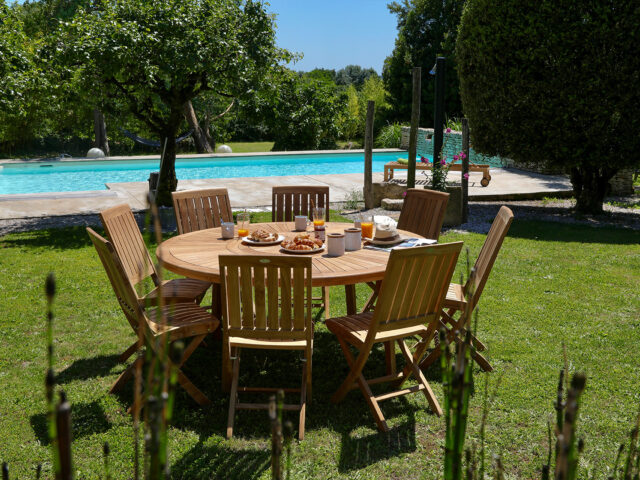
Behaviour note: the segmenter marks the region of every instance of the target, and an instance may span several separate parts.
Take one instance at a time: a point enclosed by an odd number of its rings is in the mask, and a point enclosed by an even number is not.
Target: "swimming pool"
[[[150,172],[159,170],[159,160],[144,160],[65,161],[17,163],[7,163],[0,165],[0,194],[16,194],[72,191],[105,190],[105,183],[134,182],[147,181]],[[349,152],[347,153],[329,153],[258,155],[200,158],[180,158],[176,160],[176,175],[179,180],[217,178],[252,177],[292,175],[306,175],[360,173],[364,172],[364,153]],[[406,152],[373,152],[373,171],[383,171],[384,164],[400,157],[406,157]]]

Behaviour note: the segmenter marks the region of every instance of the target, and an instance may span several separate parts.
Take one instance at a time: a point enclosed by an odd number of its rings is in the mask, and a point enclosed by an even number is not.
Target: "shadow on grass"
[[[106,376],[110,374],[113,367],[117,366],[119,355],[101,355],[93,357],[76,360],[68,367],[60,372],[56,377],[56,382],[60,384],[68,383],[77,380],[86,380],[92,378]]]
[[[209,478],[242,479],[258,479],[270,465],[270,452],[266,450],[252,449],[236,449],[228,448],[212,440],[208,442],[200,441],[172,465],[172,479],[198,479]]]
[[[71,406],[72,430],[72,438],[74,441],[83,437],[108,431],[112,427],[102,407],[99,402],[94,401],[89,403],[73,403]],[[42,445],[49,445],[47,417],[47,413],[40,413],[35,415],[31,416],[30,421],[31,426],[36,436]]]
[[[84,248],[90,246],[91,242],[87,234],[85,226],[75,226],[77,227],[59,228],[53,228],[42,230],[32,231],[20,234],[18,238],[4,239],[0,241],[4,248],[14,248],[25,247],[32,248],[45,247],[51,249],[66,250]],[[104,235],[103,231],[99,229],[98,233]]]
[[[605,226],[573,224],[528,220],[519,220],[516,217],[508,233],[508,237],[520,238],[548,242],[565,242],[588,243],[615,244],[623,245],[640,243],[640,231],[628,229]]]

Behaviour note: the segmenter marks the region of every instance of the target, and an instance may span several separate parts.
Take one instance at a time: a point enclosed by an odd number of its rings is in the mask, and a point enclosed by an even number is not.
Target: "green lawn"
[[[226,144],[232,148],[233,153],[241,153],[264,152],[270,152],[275,142],[230,142]]]
[[[583,370],[588,378],[578,428],[586,443],[580,469],[598,468],[600,475],[613,464],[619,443],[626,439],[640,402],[640,233],[627,230],[514,220],[480,304],[479,335],[489,348],[488,355],[495,368],[491,382],[502,379],[489,419],[486,436],[490,454],[501,454],[508,474],[522,478],[535,477],[547,454],[547,421],[553,417],[557,375],[562,363],[562,343],[566,344],[571,371]],[[49,476],[51,467],[45,425],[44,373],[45,369],[45,306],[43,283],[48,271],[57,273],[59,292],[56,303],[55,352],[58,380],[73,405],[74,437],[73,449],[76,478],[100,478],[103,442],[110,442],[113,478],[131,478],[133,453],[131,420],[125,411],[131,400],[131,387],[118,397],[106,392],[124,366],[117,363],[117,356],[134,338],[116,302],[98,258],[83,228],[71,228],[10,235],[0,238],[0,380],[0,461],[9,461],[11,478],[33,477],[35,465],[42,461]],[[337,343],[320,322],[315,337],[313,402],[308,409],[306,441],[294,445],[293,478],[436,478],[441,470],[444,420],[431,414],[423,396],[415,395],[385,402],[382,407],[392,429],[389,435],[379,434],[360,392],[353,391],[341,405],[331,405],[328,399],[348,370]],[[197,350],[185,370],[213,401],[211,408],[199,409],[181,390],[177,395],[175,420],[170,432],[170,453],[174,478],[270,478],[268,466],[270,448],[267,413],[241,411],[236,418],[235,438],[224,440],[228,400],[220,390],[220,352],[213,340],[208,347]],[[296,355],[270,353],[243,356],[244,380],[297,384],[300,369]],[[447,233],[441,241],[463,240],[475,259],[485,238],[480,234]],[[469,442],[477,441],[481,404],[480,394],[472,399]],[[344,314],[343,290],[332,288],[332,314]],[[440,401],[442,394],[439,371],[436,367],[426,372]],[[384,364],[382,351],[372,358],[378,370]],[[360,306],[364,302],[368,289],[358,288]],[[478,384],[486,375],[476,371]]]

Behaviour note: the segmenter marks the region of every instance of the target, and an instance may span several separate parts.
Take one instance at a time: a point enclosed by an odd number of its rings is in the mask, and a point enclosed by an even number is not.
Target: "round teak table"
[[[390,252],[367,249],[346,252],[343,256],[335,257],[329,256],[326,250],[312,254],[289,254],[283,251],[280,245],[247,245],[240,238],[222,239],[220,228],[213,228],[176,236],[164,241],[155,252],[165,268],[173,272],[187,277],[213,282],[214,314],[220,316],[223,299],[220,290],[219,254],[240,254],[271,255],[276,254],[292,256],[306,255],[312,257],[312,286],[323,287],[345,285],[347,315],[357,314],[355,287],[356,283],[377,283],[371,286],[376,289],[384,276]],[[250,225],[250,231],[261,229],[293,238],[297,233],[294,222],[270,222]],[[223,388],[228,391],[230,375],[229,353],[223,347]],[[341,232],[354,225],[347,223],[340,223],[328,222],[326,226],[326,233]],[[418,238],[423,238],[411,232],[399,230],[400,235]]]
[[[323,287],[344,285],[346,290],[347,314],[356,314],[355,287],[356,283],[375,282],[383,279],[389,256],[389,252],[366,249],[345,252],[343,256],[335,257],[329,256],[326,250],[313,254],[286,254],[279,245],[266,246],[245,244],[240,238],[222,239],[220,227],[176,236],[165,241],[158,247],[156,252],[164,267],[173,272],[187,277],[208,281],[217,284],[221,284],[218,257],[222,254],[244,254],[267,255],[278,254],[295,256],[304,255],[312,257],[312,283],[314,287]],[[259,228],[291,238],[298,233],[293,222],[270,222],[250,225],[250,232]],[[347,223],[340,223],[328,222],[326,226],[326,233],[341,232],[354,225]],[[412,232],[398,231],[402,235],[421,238]]]

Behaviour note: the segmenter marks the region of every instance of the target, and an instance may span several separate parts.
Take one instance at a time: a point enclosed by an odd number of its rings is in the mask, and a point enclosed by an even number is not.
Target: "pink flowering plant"
[[[449,138],[447,134],[451,133],[451,129],[447,128],[445,132],[443,144],[440,154],[440,168],[432,168],[431,171],[423,171],[423,174],[429,179],[428,184],[431,189],[439,191],[446,191],[446,179],[450,169],[453,164],[466,158],[466,154],[462,151],[455,154],[450,162],[447,162],[447,157],[444,153],[447,142]],[[428,158],[422,156],[420,159],[421,163],[427,164],[430,163]],[[466,174],[466,179],[468,179],[468,174]]]

